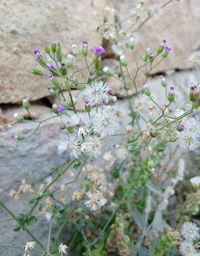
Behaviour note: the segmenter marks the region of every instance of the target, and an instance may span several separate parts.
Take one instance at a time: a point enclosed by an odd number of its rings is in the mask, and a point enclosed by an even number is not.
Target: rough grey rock
[[[48,79],[30,75],[32,67],[34,66],[34,59],[32,54],[33,48],[38,48],[42,49],[47,45],[56,40],[60,41],[66,51],[70,51],[71,43],[76,42],[80,44],[84,40],[88,40],[90,48],[101,43],[101,38],[96,31],[97,26],[103,23],[103,11],[107,0],[96,0],[92,1],[88,0],[79,2],[67,0],[60,1],[52,0],[46,0],[42,1],[38,0],[18,0],[0,1],[0,16],[3,21],[0,25],[0,53],[1,57],[0,62],[0,103],[19,103],[24,97],[28,97],[32,100],[36,100],[44,97],[50,95],[48,88]],[[82,79],[84,78],[84,74],[82,74]]]
[[[200,20],[200,2],[197,0],[184,0],[180,1],[173,1],[163,9],[159,11],[142,26],[135,35],[138,40],[138,42],[135,53],[139,63],[147,47],[150,47],[154,51],[160,44],[163,39],[166,39],[172,47],[173,51],[170,57],[152,70],[152,74],[159,72],[166,72],[167,70],[180,69],[186,69],[193,68],[196,64],[195,59],[199,59],[199,47],[200,41],[198,35],[200,31],[198,24]],[[121,21],[131,15],[131,10],[133,10],[136,3],[128,0],[119,1],[117,0],[110,0],[110,5],[116,9],[116,14]],[[150,6],[149,11],[153,13],[156,10],[167,1],[159,0],[150,0],[148,6]],[[128,30],[131,35],[134,29],[134,18],[131,18],[122,24],[122,28],[126,31]],[[133,65],[133,55],[127,52],[126,57]],[[109,15],[108,20],[109,21],[113,22],[112,15]],[[142,23],[143,18],[140,18],[138,25]],[[131,73],[136,69],[133,67]]]

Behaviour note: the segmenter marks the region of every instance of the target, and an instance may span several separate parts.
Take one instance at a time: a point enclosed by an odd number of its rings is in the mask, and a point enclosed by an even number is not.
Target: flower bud
[[[105,73],[110,77],[113,75],[109,68],[110,67],[105,66],[103,69],[104,74]]]
[[[45,52],[48,54],[50,54],[51,50],[51,48],[47,46],[46,48],[45,46]]]
[[[30,102],[29,104],[28,98],[24,98],[22,102],[22,105],[25,110],[28,110],[30,106]]]
[[[127,47],[132,50],[135,49],[135,37],[134,36],[130,36],[128,42],[127,43]]]
[[[191,86],[190,90],[190,94],[189,97],[191,102],[193,102],[197,101],[199,97],[199,93],[196,85],[192,86]]]
[[[61,62],[62,60],[61,46],[60,43],[58,43],[56,49],[56,56],[58,61]]]
[[[70,52],[67,56],[67,68],[73,68],[73,63],[74,57]]]
[[[91,107],[90,102],[89,100],[85,100],[85,111],[89,113],[91,111]]]
[[[73,43],[72,46],[72,54],[75,56],[79,55],[78,54],[78,48],[77,44]]]
[[[56,42],[55,42],[51,44],[51,49],[54,54],[56,52],[56,48],[57,46]]]
[[[85,56],[89,55],[88,54],[88,43],[85,41],[83,41],[82,44],[82,54]]]
[[[52,80],[51,88],[54,90],[58,90],[59,89],[59,85],[60,85],[58,81],[54,79],[55,80]]]
[[[147,48],[146,51],[145,55],[143,56],[143,60],[145,63],[152,62],[153,61],[154,53],[149,49],[151,48]]]
[[[32,74],[37,75],[42,75],[42,71],[41,70],[36,68],[32,68]]]
[[[38,57],[42,54],[40,54],[40,50],[39,49],[35,49],[33,52],[33,54],[37,57]]]
[[[56,77],[57,76],[58,78],[59,74],[58,72],[55,68],[55,70],[53,69],[51,70],[50,70],[52,74],[52,75]]]
[[[61,62],[60,72],[64,77],[67,73],[67,70],[65,66],[65,63],[63,62]]]
[[[122,65],[122,66],[126,67],[128,64],[128,63],[124,55],[120,55],[119,59],[120,57],[120,61]]]
[[[53,80],[54,78],[55,77],[51,74],[48,75],[48,76],[50,80]]]
[[[182,123],[180,123],[177,128],[177,131],[181,132],[184,131],[185,127],[186,126]]]
[[[13,115],[15,119],[19,122],[23,122],[24,121],[24,117],[21,115],[17,113],[13,113],[15,114]]]
[[[52,112],[56,114],[58,114],[58,109],[56,108],[58,108],[57,104],[53,104],[52,107]]]
[[[168,84],[166,79],[164,78],[166,77],[161,76],[161,83],[164,88],[166,88]]]
[[[94,70],[95,68],[96,73],[100,73],[102,70],[102,68],[101,57],[97,55],[96,54],[93,58]]]
[[[45,58],[41,55],[39,56],[38,56],[37,60],[39,64],[43,67],[46,67],[47,65]]]
[[[175,88],[172,86],[171,85],[168,95],[168,100],[170,103],[174,101],[175,99]]]
[[[145,96],[146,94],[149,98],[151,95],[151,91],[148,84],[144,84],[144,90]]]

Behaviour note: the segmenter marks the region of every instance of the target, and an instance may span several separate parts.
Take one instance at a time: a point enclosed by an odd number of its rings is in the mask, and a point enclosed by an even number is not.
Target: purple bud
[[[101,46],[96,46],[96,47],[92,49],[92,52],[96,55],[100,56],[104,54],[105,53],[105,49]]]
[[[33,52],[33,53],[36,57],[40,56],[40,51],[37,49],[36,48]]]
[[[64,67],[65,67],[65,63],[63,62],[61,62],[61,66]]]
[[[89,106],[90,104],[90,102],[87,98],[85,101],[85,105]]]
[[[177,128],[177,131],[181,132],[184,131],[185,127],[186,126],[182,123],[180,123]]]
[[[51,70],[55,70],[55,68],[53,64],[48,64],[48,68]]]
[[[91,105],[89,100],[87,98],[85,101],[85,111],[88,113],[90,113],[91,109]]]
[[[83,41],[82,44],[83,49],[84,48],[88,48],[88,42],[87,41]]]
[[[190,91],[190,95],[189,96],[191,101],[193,102],[197,101],[199,97],[199,93],[198,89],[196,85],[192,86],[191,85]]]
[[[168,95],[168,99],[170,103],[174,101],[175,99],[175,88],[172,86],[171,85]]]

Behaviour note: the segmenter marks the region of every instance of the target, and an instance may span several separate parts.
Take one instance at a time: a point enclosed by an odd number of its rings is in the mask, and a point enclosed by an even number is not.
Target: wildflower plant
[[[160,44],[151,49],[147,46],[141,57],[141,65],[135,60],[137,68],[134,74],[129,71],[131,64],[124,53],[128,51],[134,54],[137,49],[137,41],[134,34],[150,19],[153,14],[145,10],[142,2],[132,15],[126,19],[110,25],[106,23],[98,28],[106,40],[111,42],[119,67],[117,71],[108,66],[104,66],[103,59],[106,52],[106,46],[90,46],[88,42],[84,41],[80,45],[73,43],[68,52],[64,52],[60,42],[54,42],[42,51],[36,48],[33,52],[36,65],[31,72],[36,76],[46,76],[50,84],[49,90],[56,101],[52,106],[52,115],[46,119],[40,120],[33,120],[31,112],[31,104],[28,98],[23,100],[23,107],[36,126],[33,136],[40,135],[44,123],[51,119],[60,119],[62,139],[58,142],[57,149],[59,155],[66,159],[66,165],[60,168],[54,168],[50,176],[36,183],[23,180],[21,184],[10,192],[11,196],[18,200],[28,193],[32,196],[27,211],[17,215],[8,208],[4,202],[0,201],[0,205],[16,222],[15,232],[24,231],[32,241],[25,244],[24,255],[31,255],[37,246],[40,251],[38,255],[70,255],[77,251],[83,256],[132,255],[138,256],[153,255],[160,256],[166,253],[176,256],[179,250],[184,256],[186,251],[192,253],[186,255],[197,255],[193,242],[199,238],[199,231],[196,225],[191,223],[182,224],[181,235],[170,223],[170,217],[167,213],[170,198],[174,196],[177,183],[184,179],[185,166],[180,147],[185,147],[189,151],[198,149],[200,133],[198,128],[199,122],[198,114],[200,105],[200,98],[198,84],[192,85],[188,93],[186,103],[178,102],[179,88],[169,83],[165,77],[161,77],[160,82],[164,99],[161,103],[158,99],[154,90],[147,82],[148,75],[154,68],[171,55],[172,47],[166,40],[162,40]],[[125,113],[115,105],[117,98],[109,84],[109,77],[117,80],[125,91],[129,108],[129,113]],[[48,225],[47,243],[31,232],[31,226],[37,223],[41,217]],[[134,17],[138,19],[132,35],[121,32],[120,26]],[[137,94],[134,102],[129,94],[131,88],[127,82],[127,78],[131,81],[131,85]],[[144,78],[142,83],[138,83],[138,73],[146,69]],[[88,77],[83,81],[76,75],[85,70]],[[199,187],[199,176],[190,180],[194,187]],[[15,114],[16,122],[26,122],[21,115]],[[80,57],[85,65],[81,68],[77,68]],[[128,116],[128,123],[122,126],[124,115]],[[82,113],[78,112],[78,102],[82,102]],[[73,187],[73,191],[69,197],[68,187]],[[114,139],[120,137],[119,143],[112,143]],[[173,0],[163,4],[159,9],[162,9]],[[180,236],[184,239],[180,245]],[[111,139],[111,146],[106,144]],[[113,12],[108,7],[107,12]]]

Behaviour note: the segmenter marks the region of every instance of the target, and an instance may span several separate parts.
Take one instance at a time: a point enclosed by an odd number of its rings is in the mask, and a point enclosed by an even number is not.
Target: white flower
[[[95,211],[99,209],[107,203],[107,201],[104,197],[101,192],[97,191],[93,192],[90,191],[86,193],[86,194],[88,198],[88,199],[89,200],[85,201],[85,205],[93,211]]]
[[[99,105],[104,103],[108,103],[109,99],[109,93],[108,95],[109,90],[108,86],[105,82],[101,81],[95,81],[93,82],[85,87],[85,88],[81,93],[81,94],[84,99],[85,100],[89,100],[89,101],[92,106]]]
[[[81,154],[80,142],[74,138],[72,137],[73,138],[68,137],[65,141],[60,141],[58,145],[58,153],[61,154],[67,151],[70,153],[71,157],[73,157],[78,158]]]
[[[193,150],[198,149],[196,148],[200,146],[199,138],[200,140],[200,133],[199,126],[198,122],[194,119],[190,118],[184,122],[185,128],[182,132],[178,132],[178,137],[180,140],[182,144],[185,148],[188,148],[193,151]]]
[[[106,170],[108,170],[109,171],[114,163],[116,159],[116,157],[111,153],[113,152],[106,152],[103,157],[103,159],[106,163]]]
[[[187,241],[191,242],[196,240],[196,239],[200,237],[199,230],[198,226],[194,223],[190,222],[185,222],[182,226],[181,230],[181,234]]]
[[[103,136],[110,135],[112,135],[119,127],[119,118],[121,114],[121,113],[114,108],[110,106],[106,106],[102,108],[101,111],[97,112],[93,119],[92,124],[94,132]]]
[[[64,255],[62,254],[67,255],[67,252],[68,246],[63,244],[62,242],[59,246],[59,254]]]
[[[14,113],[13,116],[15,118],[16,118],[20,115],[18,113]]]
[[[116,151],[117,158],[122,161],[126,159],[128,156],[128,150],[124,147],[119,147]]]
[[[68,127],[72,127],[77,126],[83,123],[84,123],[80,116],[76,115],[78,114],[73,114],[68,118],[67,119],[66,124]]]
[[[50,221],[52,217],[52,214],[49,212],[45,212],[45,214],[44,214],[46,218],[47,221]]]
[[[83,143],[82,143],[81,147],[81,151],[91,157],[97,157],[101,152],[102,143],[101,142],[101,138],[97,137],[98,136],[95,136],[87,138],[85,142]]]
[[[25,252],[23,256],[29,256],[30,255],[29,252],[33,249],[34,249],[36,243],[32,241],[28,242],[27,242],[24,247],[24,252]]]
[[[110,70],[108,66],[106,66],[103,68],[103,72],[107,73],[108,71],[109,73],[109,69]]]
[[[80,127],[79,126],[78,133],[78,137],[84,138],[82,137],[84,137],[91,132],[91,128],[85,125],[84,125]]]
[[[192,243],[193,242],[189,242],[185,240],[186,241],[183,241],[181,242],[179,250],[182,256],[198,256],[200,255],[197,251]]]
[[[185,163],[183,159],[181,158],[178,163],[178,168],[177,179],[179,180],[183,180],[185,171]]]
[[[191,177],[190,181],[193,187],[196,188],[200,187],[200,176],[196,176],[192,178]]]
[[[141,113],[144,118],[149,118],[147,119],[154,118],[158,117],[160,113],[160,109],[151,101],[149,97],[148,97],[144,94],[140,94],[139,97],[136,98],[134,102],[134,107],[136,110],[136,111]],[[158,102],[158,97],[155,95],[153,95],[153,98],[155,102]]]
[[[117,55],[119,56],[123,54],[123,50],[121,45],[119,45],[113,44],[112,47],[113,52]]]

